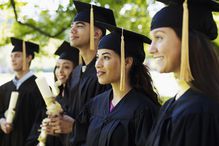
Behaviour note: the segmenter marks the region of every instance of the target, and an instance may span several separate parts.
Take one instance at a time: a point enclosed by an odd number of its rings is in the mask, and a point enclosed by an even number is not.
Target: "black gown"
[[[35,146],[39,143],[38,138],[40,134],[41,133],[37,130],[39,129],[43,119],[47,117],[46,112],[46,107],[44,107],[40,110],[42,111],[37,115],[37,118],[33,126],[30,134],[26,141],[26,145],[24,146]],[[62,134],[56,136],[48,135],[47,134],[46,145],[47,146],[64,146],[64,140],[65,136]],[[65,112],[65,106],[67,102],[61,95],[58,95],[56,98],[57,101],[59,102]]]
[[[150,132],[157,113],[160,107],[154,103],[145,95],[140,93],[133,89],[128,93],[121,100],[114,108],[110,113],[110,109],[109,111],[112,92],[111,89],[95,97],[92,101],[88,103],[84,109],[80,114],[77,119],[75,124],[74,131],[76,134],[78,139],[82,141],[86,139],[86,146],[141,146],[145,145],[146,140]],[[72,145],[77,145],[77,143],[74,143],[74,139],[72,139]]]
[[[38,109],[43,105],[43,100],[40,92],[35,82],[36,76],[32,75],[31,77],[24,81],[18,89],[19,95],[16,107],[16,114],[13,123],[13,131],[9,134],[5,134],[0,129],[0,146],[23,146],[25,145],[25,141],[29,134],[36,117],[39,111]],[[12,91],[16,91],[16,87],[13,82],[14,81],[9,81],[0,87],[0,118],[5,118],[4,114],[7,109],[9,105],[11,93]]]
[[[171,99],[164,104],[160,111],[158,119],[149,137],[148,142],[145,146],[219,146],[219,105],[215,99],[205,96],[191,89],[187,90],[179,99],[175,101],[175,97]]]
[[[68,93],[64,95],[66,96],[69,101],[69,103],[66,108],[67,108],[68,112],[69,115],[74,118],[77,116],[82,109],[85,104],[92,98],[101,93],[105,91],[111,87],[110,85],[102,85],[98,83],[95,66],[95,59],[93,59],[90,64],[87,65],[86,68],[85,72],[82,73],[82,65],[78,65],[74,70],[71,77],[69,88],[70,88]]]

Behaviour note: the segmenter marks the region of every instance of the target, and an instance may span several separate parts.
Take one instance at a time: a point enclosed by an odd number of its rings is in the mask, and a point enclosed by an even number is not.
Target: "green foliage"
[[[56,10],[52,12],[49,10],[40,10],[39,6],[35,5],[30,11],[39,11],[34,18],[31,18],[26,15],[21,13],[24,7],[28,5],[28,2],[22,2],[19,0],[11,0],[0,4],[0,32],[1,33],[0,40],[0,46],[10,43],[10,37],[13,36],[27,40],[31,40],[40,44],[41,48],[42,47],[48,46],[48,43],[51,38],[62,40],[69,40],[69,36],[70,26],[76,12],[75,8],[74,10],[73,0],[69,0],[69,5],[66,7],[60,4]],[[114,11],[116,19],[117,25],[120,27],[141,33],[145,35],[149,35],[149,28],[151,19],[148,13],[146,0],[109,0],[93,0],[97,4],[103,6],[108,6]],[[13,6],[11,2],[14,2],[14,6],[17,14],[17,19],[12,6]],[[219,43],[219,37],[216,41],[217,46]],[[80,0],[86,2],[90,2],[91,0]],[[46,53],[41,54],[46,56]],[[4,12],[3,17],[1,13]]]

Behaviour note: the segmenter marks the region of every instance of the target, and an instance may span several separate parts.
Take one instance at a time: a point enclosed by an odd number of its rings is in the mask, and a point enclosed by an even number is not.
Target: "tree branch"
[[[18,20],[18,15],[16,9],[16,5],[14,0],[10,0],[14,13],[15,19],[20,25],[23,25],[31,28],[48,37],[56,37],[63,33],[65,30],[69,28],[70,24],[70,22],[68,26],[67,24],[68,27],[64,27],[56,33],[53,35],[45,31],[40,28],[35,26],[32,24],[28,23],[24,23]]]

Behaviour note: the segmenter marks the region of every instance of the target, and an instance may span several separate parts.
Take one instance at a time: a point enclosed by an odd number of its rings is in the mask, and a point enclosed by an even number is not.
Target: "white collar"
[[[32,71],[30,71],[24,75],[21,79],[17,80],[16,77],[14,77],[13,82],[15,84],[17,91],[19,88],[22,84],[24,82],[32,76],[34,75]]]

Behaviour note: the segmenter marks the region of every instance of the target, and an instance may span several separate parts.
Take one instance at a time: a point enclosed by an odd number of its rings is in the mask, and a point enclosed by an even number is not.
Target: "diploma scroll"
[[[16,106],[19,93],[16,91],[12,91],[10,100],[8,109],[6,115],[6,122],[8,123],[12,123],[15,115],[15,108]]]
[[[53,116],[55,116],[60,114],[64,111],[63,110],[60,104],[55,100],[54,95],[50,89],[48,83],[47,83],[45,78],[41,77],[42,78],[38,78],[35,80],[38,87],[42,95],[47,107],[47,114]],[[47,134],[45,130],[43,129],[41,129],[41,131],[40,135],[38,139],[39,143],[40,146],[45,146]],[[44,119],[43,122],[45,122]]]

